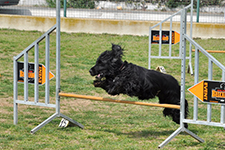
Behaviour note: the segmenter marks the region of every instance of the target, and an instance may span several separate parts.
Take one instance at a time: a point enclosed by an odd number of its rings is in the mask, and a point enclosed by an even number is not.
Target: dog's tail
[[[164,116],[171,116],[174,122],[177,122],[175,123],[180,124],[180,110],[176,109],[165,108],[163,111]],[[184,118],[186,119],[188,116],[189,112],[188,107],[188,103],[186,99],[185,100],[185,107]],[[188,128],[188,124],[186,123],[184,123],[184,127],[187,128]]]

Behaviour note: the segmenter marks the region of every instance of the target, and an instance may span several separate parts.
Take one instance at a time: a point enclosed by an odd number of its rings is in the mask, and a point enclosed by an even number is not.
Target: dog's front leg
[[[108,89],[107,93],[111,95],[117,95],[121,93],[122,82],[117,80],[119,80],[119,79],[117,76],[113,81]]]
[[[115,89],[115,86],[114,86],[110,88],[109,88],[107,92],[108,94],[113,95],[117,95],[118,94]]]

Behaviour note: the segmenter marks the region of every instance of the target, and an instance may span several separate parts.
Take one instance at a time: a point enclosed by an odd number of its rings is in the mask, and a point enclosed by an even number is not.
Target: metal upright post
[[[194,84],[197,84],[199,80],[199,51],[196,47],[195,49],[195,69],[194,80]],[[193,116],[193,120],[197,121],[198,119],[198,99],[195,95],[194,97],[194,103]]]
[[[45,59],[45,64],[46,68],[45,72],[46,76],[45,81],[46,81],[45,86],[45,104],[49,104],[49,88],[50,90],[49,85],[49,72],[50,60],[49,62],[50,56],[50,52],[48,51],[50,51],[49,47],[50,43],[49,45],[50,38],[49,34],[47,34],[45,42],[46,45],[45,50],[45,56],[46,54]]]
[[[81,124],[64,115],[60,113],[60,98],[59,94],[60,90],[60,0],[57,0],[56,3],[56,108],[56,113],[51,116],[36,127],[30,131],[32,132],[30,133],[34,133],[47,124],[54,119],[58,117],[62,117],[68,120],[72,123],[76,125],[81,128],[83,128],[85,127]]]
[[[28,101],[28,53],[27,51],[24,55],[24,102]]]
[[[152,34],[151,36],[152,29],[153,28],[149,27],[149,51],[148,56],[149,54],[148,59],[148,69],[151,69],[151,45],[152,39],[151,38]]]
[[[184,10],[181,15],[182,15],[181,24],[182,31],[181,34],[181,39],[183,39],[179,42],[181,42],[181,46],[180,49],[182,58],[181,67],[181,89],[180,93],[181,91],[180,100],[181,102],[180,103],[181,107],[180,112],[180,125],[183,129],[184,127],[183,121],[185,114],[184,116],[185,110],[185,78],[186,58],[185,60],[186,56],[186,39],[184,38],[184,34],[186,34],[186,23],[187,25],[186,21],[187,17],[186,13],[187,13],[185,8]]]
[[[18,97],[18,90],[17,79],[18,81],[17,72],[18,67],[16,59],[14,56],[13,60],[14,58],[13,62],[14,68],[14,124],[16,125],[18,122],[18,103],[17,105],[16,101]]]
[[[60,112],[60,99],[59,95],[60,89],[60,0],[57,0],[56,5],[56,27],[57,25],[56,32],[56,112],[59,116]]]
[[[182,55],[181,72],[181,109],[180,122],[180,126],[181,130],[179,130],[188,134],[200,142],[204,142],[205,141],[192,132],[184,127],[184,123],[185,103],[185,75],[186,59],[185,61],[186,55],[186,40],[185,36],[186,34],[187,18],[187,11],[185,8],[182,12],[181,17],[181,23],[182,27],[181,34],[182,37],[180,50]]]
[[[225,120],[225,105],[221,105],[221,119],[220,123],[224,124]],[[222,80],[224,83],[225,79],[225,71],[222,71]]]
[[[163,147],[168,143],[181,132],[185,132],[190,135],[197,140],[201,142],[204,142],[204,140],[203,140],[199,137],[184,127],[184,121],[183,123],[184,118],[185,108],[185,73],[186,55],[186,40],[184,36],[186,33],[186,16],[187,10],[185,9],[183,9],[181,13],[181,23],[180,21],[181,26],[181,30],[180,35],[181,33],[180,50],[182,58],[181,67],[181,98],[180,107],[181,105],[180,112],[180,127],[174,132],[163,142],[158,146],[158,148],[162,148]]]
[[[191,61],[192,57],[191,58],[192,54],[192,45],[190,42],[189,51],[189,58],[188,69],[188,73],[190,70],[190,74],[193,75],[193,73],[194,75]],[[191,8],[190,23],[190,36],[192,39],[192,33],[193,19],[193,0],[191,0]]]
[[[60,12],[60,0],[57,0],[56,11],[56,27],[57,25],[56,32],[56,114],[59,118],[60,117],[64,118],[74,124],[83,129],[84,127],[83,125],[79,123],[68,117],[67,116],[60,113],[60,95],[59,97],[60,89],[60,19],[61,21]]]
[[[67,10],[67,0],[64,0],[64,5],[63,3],[64,7],[64,17],[67,17],[67,12],[66,14]]]
[[[38,103],[39,99],[39,44],[37,43],[35,43],[35,69],[34,67],[35,71],[35,80],[34,84],[35,82],[34,87],[35,85],[34,89],[34,93],[35,103]]]
[[[208,79],[211,80],[212,80],[213,68],[213,61],[210,59],[208,59]],[[212,105],[213,104],[209,103],[207,105],[207,122],[211,122],[212,109]]]
[[[200,0],[197,0],[197,15],[196,22],[199,22],[199,10]]]

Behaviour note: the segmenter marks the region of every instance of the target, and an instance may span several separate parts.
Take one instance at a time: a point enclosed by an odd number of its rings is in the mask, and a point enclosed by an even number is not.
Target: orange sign
[[[189,93],[190,92],[198,98],[199,100],[204,101],[204,95],[206,99],[207,95],[207,92],[204,92],[204,87],[206,90],[207,85],[208,84],[203,82],[205,81],[202,81],[193,86],[188,89]]]
[[[46,68],[43,64],[39,64],[38,75],[39,73],[38,81],[40,85],[43,85],[46,81]],[[35,64],[33,63],[28,63],[28,83],[34,84],[35,76],[34,68]],[[18,64],[18,82],[24,82],[24,63],[22,62],[17,62]],[[53,77],[54,79],[54,74],[51,72],[49,72],[49,79],[50,81]]]
[[[225,82],[214,81],[210,81],[204,80],[189,88],[188,91],[192,93],[194,95],[200,100],[204,102],[221,103],[225,103]]]
[[[180,34],[178,32],[174,31],[172,33],[172,44],[176,44],[176,43],[180,42]]]
[[[46,71],[46,68],[43,64],[41,67],[41,70],[39,65],[39,83],[44,84],[46,81],[46,73],[45,75]],[[49,72],[49,79],[50,81],[53,77],[54,79],[54,74],[51,72]]]
[[[160,39],[160,35],[158,34],[160,34],[158,30],[152,30],[151,37],[152,35],[151,39],[152,37],[151,43],[154,44],[159,44]],[[169,41],[170,33],[170,31],[162,31],[162,38],[161,43],[164,44],[169,44],[170,40]],[[174,44],[178,43],[180,40],[180,34],[175,31],[173,31],[171,32],[172,34],[171,39],[171,43]]]

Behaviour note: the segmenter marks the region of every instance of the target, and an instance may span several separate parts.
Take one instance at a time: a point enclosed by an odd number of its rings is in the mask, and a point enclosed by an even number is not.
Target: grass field
[[[162,112],[163,108],[110,103],[85,100],[70,98],[61,98],[61,112],[84,125],[84,130],[73,126],[65,128],[58,127],[61,118],[55,119],[34,134],[30,134],[31,130],[43,121],[56,112],[51,108],[39,107],[24,105],[19,105],[18,124],[13,125],[13,57],[18,54],[35,40],[44,33],[33,31],[23,31],[0,29],[0,56],[1,60],[0,71],[0,149],[61,149],[114,150],[144,150],[157,149],[158,145],[162,142],[180,126],[168,119],[162,116]],[[124,36],[104,34],[99,35],[79,33],[73,34],[61,33],[61,92],[73,93],[105,97],[110,97],[106,92],[99,88],[95,88],[92,84],[94,77],[90,76],[88,71],[95,63],[96,59],[100,53],[111,48],[111,43],[121,44],[125,49],[125,55],[123,59],[147,68],[148,60],[148,36]],[[204,143],[200,143],[188,135],[182,133],[175,137],[164,149],[179,149],[183,150],[188,149],[199,150],[225,149],[225,132],[223,128],[190,124],[188,129],[206,141]],[[180,81],[181,60],[154,59],[152,62],[152,70],[161,65],[165,67],[166,71]],[[225,39],[195,39],[202,47],[208,50],[225,50]],[[200,53],[200,73],[199,80],[208,79],[208,59]],[[55,74],[55,33],[53,33],[50,40],[51,44],[50,49],[50,71]],[[212,121],[220,122],[220,109],[219,105],[213,105],[213,112]],[[55,78],[50,81],[50,99],[51,103],[55,103]],[[199,119],[206,120],[206,105],[199,101]],[[39,44],[40,63],[45,64],[45,58],[44,49],[45,43],[44,41]],[[190,106],[190,114],[189,118],[192,119],[193,105],[193,96],[186,90],[186,97]],[[187,73],[186,78],[186,89],[190,88],[194,83],[194,77]],[[214,65],[213,80],[221,80],[221,70]],[[121,95],[110,98],[137,101],[137,98]],[[225,64],[225,54],[211,54],[223,64]],[[45,95],[44,86],[40,86],[40,101],[43,101]],[[32,101],[34,93],[33,85],[29,85],[29,97]],[[23,84],[19,84],[19,99],[23,99]],[[34,50],[29,51],[29,62],[34,62]],[[179,44],[173,46],[173,55],[177,55],[179,48]],[[153,53],[157,50],[158,46],[154,44]],[[150,101],[157,103],[157,98]],[[167,50],[168,46],[164,45],[163,49]],[[163,54],[168,53],[164,50]],[[192,62],[194,67],[194,58]]]

